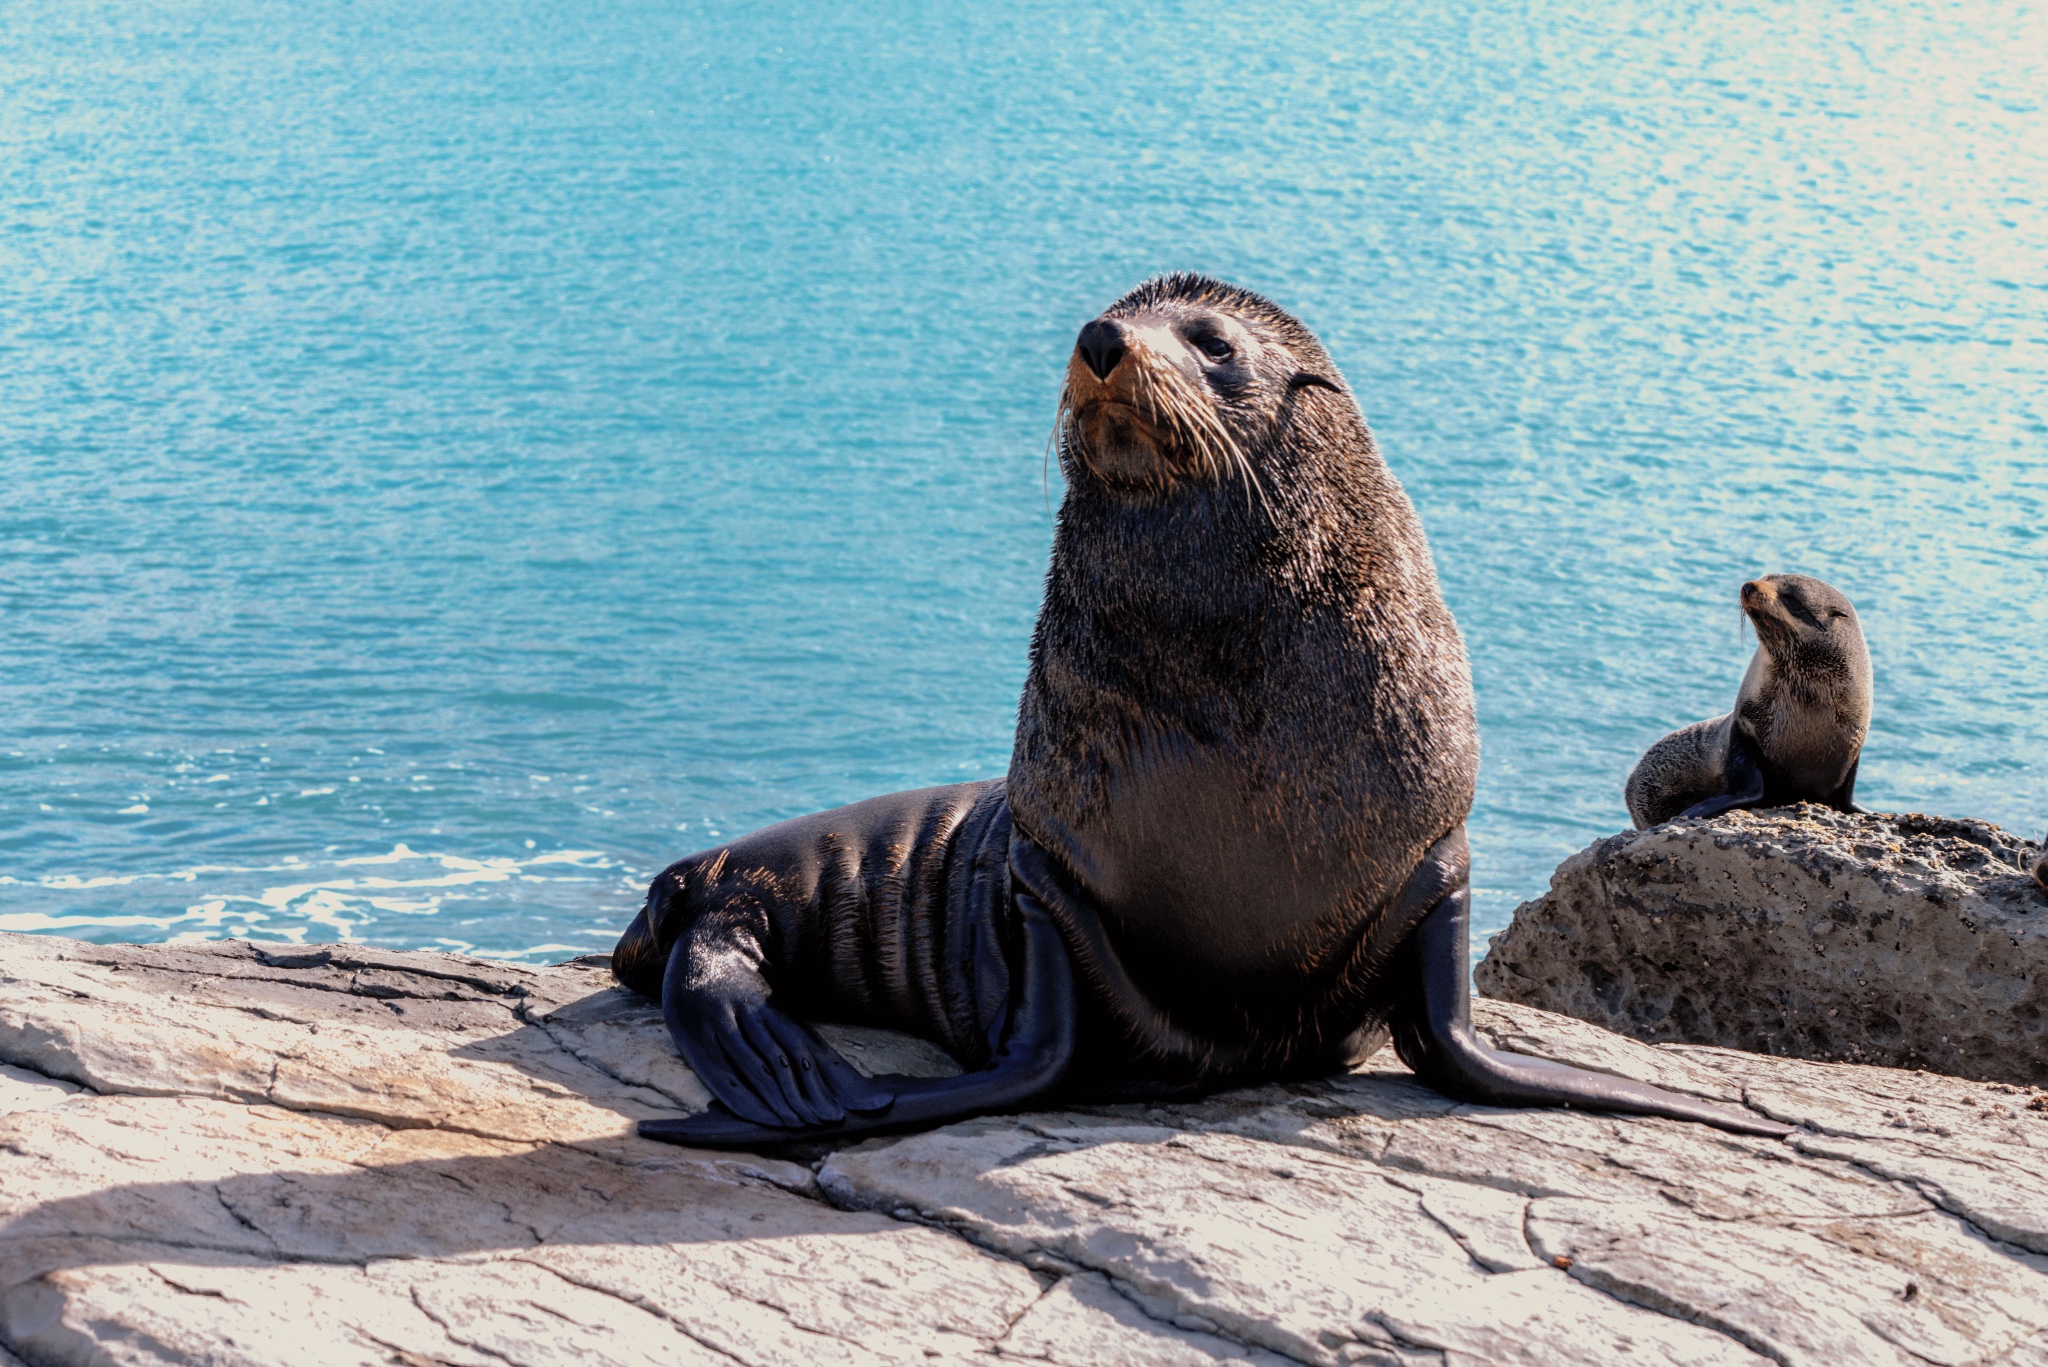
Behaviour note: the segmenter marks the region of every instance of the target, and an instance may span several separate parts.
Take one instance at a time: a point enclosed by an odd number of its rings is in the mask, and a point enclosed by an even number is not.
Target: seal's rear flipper
[[[1417,924],[1402,952],[1409,962],[1397,967],[1420,976],[1414,990],[1407,992],[1392,1024],[1396,1047],[1403,1061],[1431,1086],[1461,1100],[1497,1106],[1562,1106],[1700,1121],[1733,1132],[1779,1137],[1794,1133],[1792,1127],[1739,1110],[1631,1080],[1524,1055],[1495,1050],[1481,1042],[1470,1023],[1468,948],[1469,884],[1462,875]],[[1419,874],[1426,874],[1434,861],[1426,861]]]
[[[1077,1008],[1072,968],[1066,947],[1042,906],[1030,893],[1018,888],[1015,897],[1023,945],[1021,982],[1017,984],[989,1067],[947,1078],[890,1086],[894,1099],[881,1109],[865,1111],[846,1106],[842,1117],[825,1123],[763,1124],[724,1106],[688,1118],[640,1122],[639,1133],[648,1138],[695,1147],[748,1148],[824,1140],[836,1141],[939,1124],[979,1114],[1017,1109],[1050,1092],[1062,1080],[1073,1054]],[[863,1080],[878,1091],[874,1080]]]

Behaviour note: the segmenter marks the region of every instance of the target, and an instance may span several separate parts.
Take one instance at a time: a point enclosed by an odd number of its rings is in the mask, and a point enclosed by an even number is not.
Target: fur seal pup
[[[1756,629],[1759,643],[1729,714],[1686,726],[1651,745],[1627,779],[1624,796],[1635,827],[1642,830],[1678,817],[1704,817],[1740,807],[1775,807],[1808,800],[1848,812],[1863,812],[1852,796],[1872,706],[1872,671],[1859,620],[1848,598],[1828,583],[1808,576],[1779,574],[1743,583],[1740,593],[1742,610]]]
[[[1068,366],[1055,437],[1066,483],[1007,779],[893,795],[784,823],[682,860],[659,876],[613,959],[621,982],[660,1001],[672,1038],[719,1104],[696,1117],[642,1123],[648,1137],[708,1147],[854,1137],[1057,1100],[1189,1097],[1228,1085],[1329,1071],[1392,1035],[1402,1057],[1431,1085],[1460,1098],[1505,1105],[1565,1105],[1696,1119],[1744,1132],[1783,1135],[1787,1126],[1639,1083],[1488,1048],[1469,1022],[1467,819],[1479,757],[1469,667],[1417,517],[1323,346],[1298,321],[1255,293],[1195,275],[1171,275],[1139,286],[1082,329]],[[955,1052],[967,1072],[942,1081],[860,1077],[801,1022],[803,1017],[885,1025],[921,1033]]]

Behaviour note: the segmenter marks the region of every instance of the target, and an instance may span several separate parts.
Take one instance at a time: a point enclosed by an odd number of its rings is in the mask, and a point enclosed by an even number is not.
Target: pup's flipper
[[[1760,806],[1764,800],[1766,787],[1762,758],[1753,741],[1731,722],[1730,729],[1731,736],[1724,774],[1724,792],[1689,807],[1679,814],[1681,819],[1713,816],[1730,810]]]
[[[1845,813],[1868,814],[1870,809],[1864,807],[1854,800],[1854,791],[1860,759],[1860,753],[1858,759],[1851,762],[1847,775],[1840,789],[1829,801],[1829,805]]]

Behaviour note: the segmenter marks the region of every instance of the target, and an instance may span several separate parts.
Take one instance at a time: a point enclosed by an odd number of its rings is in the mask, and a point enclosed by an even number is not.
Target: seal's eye
[[[1222,335],[1214,333],[1204,333],[1190,339],[1193,345],[1214,361],[1226,360],[1234,354],[1234,347]]]

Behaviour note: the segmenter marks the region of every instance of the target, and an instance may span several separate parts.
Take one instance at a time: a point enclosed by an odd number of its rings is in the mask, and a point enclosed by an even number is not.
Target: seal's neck
[[[1139,612],[1155,625],[1241,616],[1264,607],[1280,587],[1267,550],[1279,531],[1255,502],[1248,510],[1242,491],[1202,488],[1160,496],[1121,497],[1094,490],[1073,490],[1062,504],[1048,584],[1048,601],[1056,596],[1088,609]]]

